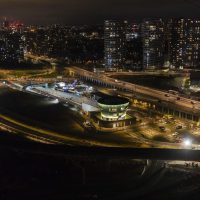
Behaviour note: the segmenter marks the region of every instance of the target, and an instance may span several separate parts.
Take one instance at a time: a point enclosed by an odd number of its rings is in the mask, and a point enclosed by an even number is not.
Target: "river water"
[[[176,77],[158,76],[113,76],[117,79],[125,81],[132,83],[141,85],[158,89],[163,90],[176,90],[183,86],[184,84],[184,78],[180,77]]]
[[[97,134],[94,132],[84,130],[82,125],[84,120],[81,116],[79,111],[77,111],[75,107],[61,103],[56,103],[56,101],[45,97],[35,95],[17,91],[11,89],[5,88],[0,88],[0,112],[14,119],[29,125],[36,127],[42,128],[46,130],[51,130],[64,135],[71,136],[69,137],[80,139],[81,142],[86,142],[87,144],[91,142],[99,143],[108,145],[112,144],[117,146],[122,144],[125,145],[138,146],[138,144],[133,141],[128,137],[126,138],[126,134],[105,133]]]
[[[32,125],[37,125],[55,130],[61,130],[64,132],[71,134],[78,134],[83,132],[82,128],[79,124],[72,116],[72,114],[76,114],[73,107],[59,103],[52,99],[35,95],[25,93],[6,88],[0,88],[0,109],[3,109],[7,114],[12,116],[16,119],[27,122]]]

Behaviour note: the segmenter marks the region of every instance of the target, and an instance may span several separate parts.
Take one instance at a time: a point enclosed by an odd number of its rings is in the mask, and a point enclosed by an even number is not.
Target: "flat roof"
[[[98,101],[99,104],[108,105],[120,105],[129,103],[129,100],[125,98],[115,96],[113,97],[100,98]]]

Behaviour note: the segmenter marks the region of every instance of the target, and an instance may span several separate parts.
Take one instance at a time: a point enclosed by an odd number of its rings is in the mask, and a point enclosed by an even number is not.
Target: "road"
[[[152,147],[161,148],[165,148],[180,149],[185,147],[181,144],[169,142],[161,142],[153,140],[150,138],[145,138],[141,136],[141,135],[134,131],[134,132],[130,129],[126,129],[126,131],[120,135],[124,135],[124,138],[126,138],[126,140],[130,140],[131,142],[136,143],[140,146]],[[35,135],[38,137],[38,132],[41,132],[39,129],[39,131],[31,128],[33,127],[28,126],[18,123],[12,122],[14,121],[6,120],[10,123],[5,125],[9,125],[10,127],[17,128],[18,132],[20,129],[23,133],[25,132],[27,136],[31,136]],[[45,134],[45,138],[56,141],[58,140],[60,143],[60,136],[63,140],[63,136],[59,134],[53,134],[48,132],[50,131],[45,131],[44,133],[43,129],[41,134]],[[47,91],[49,96],[50,95],[48,91],[49,90],[54,92],[56,94],[51,94],[57,98],[63,98],[64,101],[66,101],[66,97],[69,98],[66,96],[59,96],[60,94],[64,95],[62,92],[50,90],[51,89],[46,89],[41,87],[42,92],[44,89],[45,94],[45,96]],[[149,127],[141,131],[141,133],[148,135],[150,135],[153,131],[155,135],[155,130],[154,130]],[[108,144],[99,143],[98,139],[92,142],[90,141],[85,142],[91,145],[95,145],[104,146]],[[64,141],[62,140],[63,143],[68,142],[70,142],[74,140],[73,136],[69,137],[64,138]],[[199,145],[193,145],[192,148],[197,149],[199,149]],[[75,141],[79,141],[82,143],[81,139],[77,140]],[[115,146],[115,144],[110,144],[110,146]],[[79,100],[82,101],[82,100],[79,96]],[[123,144],[120,145],[123,147]],[[4,117],[4,121],[5,123],[5,119]],[[54,137],[56,138],[52,138],[52,136]],[[69,94],[64,94],[67,95]],[[53,141],[48,141],[51,142]]]
[[[182,73],[173,71],[165,72],[161,70],[159,71],[151,72],[145,71],[139,72],[131,71],[113,72],[105,72],[105,75],[110,77],[115,76],[147,76],[145,75],[154,76],[189,76],[189,74],[187,73]]]
[[[14,132],[16,132],[32,140],[35,140],[39,142],[46,143],[56,144],[69,145],[99,146],[108,147],[116,147],[118,146],[123,147],[127,147],[127,144],[123,144],[123,141],[120,145],[116,145],[116,143],[110,143],[99,141],[98,138],[94,139],[88,140],[82,138],[78,138],[71,136],[63,135],[63,134],[52,131],[34,127],[15,120],[1,114],[0,115],[0,125]],[[146,145],[146,147],[164,148],[169,149],[181,149],[185,148],[182,144],[178,143],[162,142],[156,141],[149,139],[144,138],[128,129],[127,128],[124,139],[139,145],[140,146]],[[194,149],[199,149],[199,145],[194,145],[194,144],[190,147]]]
[[[177,106],[182,107],[193,112],[194,113],[198,113],[199,115],[200,106],[200,102],[198,101],[189,99],[184,97],[180,97],[180,98],[178,101],[177,98],[179,96],[170,93],[169,95],[167,92],[142,86],[135,84],[130,83],[123,81],[119,81],[109,77],[105,75],[98,75],[93,72],[88,71],[77,67],[71,67],[73,68],[69,68],[69,71],[73,72],[78,75],[89,78],[94,79],[101,82],[111,85],[116,88],[121,88],[130,91],[134,93],[137,93],[149,96],[165,102],[171,103]]]
[[[0,126],[5,128],[11,131],[29,139],[38,141],[39,142],[43,143],[60,144],[69,146],[74,145],[83,146],[94,146],[92,145],[99,146],[108,146],[110,145],[99,143],[101,142],[95,141],[88,141],[84,139],[74,138],[76,137],[64,135],[63,134],[52,131],[34,127],[15,120],[11,118],[4,115],[0,114]]]

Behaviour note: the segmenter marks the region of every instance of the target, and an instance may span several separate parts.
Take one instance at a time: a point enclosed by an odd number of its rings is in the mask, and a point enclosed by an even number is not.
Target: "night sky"
[[[17,19],[21,20],[27,24],[47,24],[56,23],[77,24],[91,24],[102,23],[104,19],[110,19],[117,18],[134,20],[135,19],[139,19],[147,17],[200,17],[200,4],[199,0],[0,0],[0,16],[2,17],[6,16],[12,19]]]

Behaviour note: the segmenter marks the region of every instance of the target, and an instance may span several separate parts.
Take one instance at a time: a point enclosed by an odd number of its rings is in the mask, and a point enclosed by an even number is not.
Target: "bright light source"
[[[64,82],[60,82],[59,84],[58,82],[59,87],[64,87],[66,84]]]
[[[189,139],[185,139],[183,142],[184,146],[188,147],[192,145],[192,141]]]

